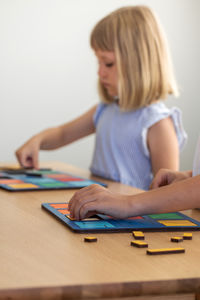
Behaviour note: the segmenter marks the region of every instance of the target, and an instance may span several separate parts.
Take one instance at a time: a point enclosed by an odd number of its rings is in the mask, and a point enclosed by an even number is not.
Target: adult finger
[[[151,186],[150,184],[150,189],[154,189],[167,184],[167,174],[168,174],[166,170],[164,169],[162,169],[157,172],[159,173],[157,173],[152,181]]]
[[[95,193],[92,191],[88,191],[87,193],[80,197],[76,199],[72,208],[72,213],[74,218],[76,219],[80,219],[80,210],[82,206],[89,202],[96,201],[97,197],[96,193]],[[71,213],[71,210],[70,211]]]
[[[69,202],[69,210],[73,210],[73,208],[76,202],[77,201],[86,195],[86,196],[90,194],[91,193],[95,193],[95,191],[98,185],[96,184],[92,184],[92,185],[85,187],[77,191],[72,197]]]
[[[92,202],[88,202],[82,205],[79,212],[79,218],[80,220],[86,218],[87,218],[97,213],[103,213],[101,209],[102,207],[101,203],[100,202],[102,201],[90,201]]]

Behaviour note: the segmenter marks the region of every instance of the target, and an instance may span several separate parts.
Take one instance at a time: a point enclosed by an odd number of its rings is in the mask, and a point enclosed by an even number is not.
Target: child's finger
[[[34,153],[32,159],[32,164],[33,168],[38,169],[39,169],[38,154],[39,153]]]
[[[32,167],[33,164],[32,159],[32,158],[25,153],[24,155],[23,152],[20,156],[19,160],[21,165],[24,167]]]

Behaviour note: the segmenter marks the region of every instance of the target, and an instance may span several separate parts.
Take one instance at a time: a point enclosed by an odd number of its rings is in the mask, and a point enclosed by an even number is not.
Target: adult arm
[[[103,187],[98,185],[92,185],[76,192],[70,201],[69,206],[71,216],[77,219],[82,219],[96,213],[106,214],[118,218],[124,218],[141,215],[171,212],[188,209],[196,208],[200,208],[200,175],[193,177],[159,188],[138,194],[134,195],[125,195],[117,193],[114,193]]]

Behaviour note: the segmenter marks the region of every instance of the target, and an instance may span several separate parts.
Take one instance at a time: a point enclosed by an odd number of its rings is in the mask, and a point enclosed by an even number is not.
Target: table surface
[[[170,242],[170,238],[180,233],[161,232],[145,233],[145,239],[151,248],[176,247],[184,247],[187,252],[183,254],[150,256],[146,255],[146,249],[141,249],[129,246],[132,239],[131,233],[108,233],[95,234],[98,239],[98,243],[84,243],[84,238],[87,234],[74,233],[40,207],[42,202],[64,202],[70,199],[75,190],[20,192],[12,193],[0,189],[0,300],[9,295],[13,299],[22,292],[31,295],[42,295],[42,299],[48,299],[49,295],[57,295],[57,299],[62,299],[63,295],[69,298],[114,297],[153,294],[184,293],[195,292],[200,289],[200,232],[193,232],[193,239],[176,244]],[[76,175],[99,180],[99,178],[91,176],[89,172],[64,163],[56,162],[43,163],[42,167],[51,167],[57,170],[69,172]],[[121,184],[104,180],[100,178],[100,180],[108,183],[108,189],[128,194],[141,192],[140,190]],[[184,213],[200,221],[200,210],[184,211]]]

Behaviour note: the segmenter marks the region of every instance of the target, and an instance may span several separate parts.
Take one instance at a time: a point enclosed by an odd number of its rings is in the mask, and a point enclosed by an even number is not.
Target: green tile
[[[176,213],[166,213],[162,214],[157,214],[147,215],[150,217],[154,219],[160,219],[164,220],[164,219],[168,220],[179,219],[184,219],[183,216],[180,215]]]
[[[60,182],[52,182],[50,183],[40,183],[39,185],[42,187],[50,188],[54,188],[55,186],[55,188],[60,187],[66,187],[71,186],[69,184]]]

